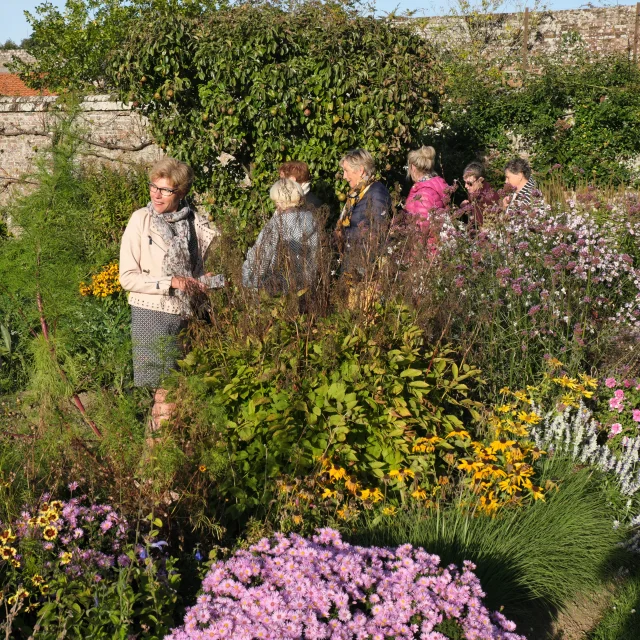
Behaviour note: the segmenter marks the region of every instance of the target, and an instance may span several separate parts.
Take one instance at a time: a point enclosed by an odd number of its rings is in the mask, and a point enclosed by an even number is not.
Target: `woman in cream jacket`
[[[156,388],[152,413],[152,428],[157,428],[162,420],[169,419],[174,406],[166,403],[166,390],[161,388],[162,376],[175,367],[179,349],[178,336],[191,312],[191,300],[194,293],[225,284],[222,276],[213,277],[204,273],[204,260],[207,249],[218,232],[209,228],[208,222],[197,214],[184,199],[193,182],[193,170],[187,165],[171,158],[165,158],[154,165],[149,174],[150,201],[147,206],[134,212],[126,228],[121,242],[120,257],[120,283],[129,294],[128,300],[131,307],[134,377],[135,386]]]

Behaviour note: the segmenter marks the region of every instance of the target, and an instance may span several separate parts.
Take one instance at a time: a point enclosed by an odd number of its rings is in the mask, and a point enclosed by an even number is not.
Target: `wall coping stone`
[[[57,101],[58,96],[0,96],[0,113],[15,112],[40,112],[49,110],[50,106]],[[132,111],[132,103],[125,103],[115,100],[109,95],[89,95],[84,98],[80,105],[81,111],[86,112],[97,111],[101,112],[106,111]]]

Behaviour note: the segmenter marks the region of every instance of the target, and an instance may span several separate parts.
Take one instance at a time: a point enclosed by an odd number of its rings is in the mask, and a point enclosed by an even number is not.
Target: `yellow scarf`
[[[346,227],[351,227],[351,218],[353,210],[356,205],[364,196],[373,182],[373,178],[368,180],[363,182],[356,186],[354,190],[348,193],[346,202],[337,224],[337,228]]]

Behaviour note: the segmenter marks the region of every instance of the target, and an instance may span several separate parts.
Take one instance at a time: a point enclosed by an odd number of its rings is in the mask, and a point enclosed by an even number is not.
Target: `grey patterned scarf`
[[[198,266],[199,259],[197,241],[194,223],[194,214],[187,203],[179,211],[167,213],[157,213],[154,209],[150,201],[147,206],[151,216],[151,227],[164,241],[168,248],[164,257],[162,267],[162,276],[173,276],[192,277]]]

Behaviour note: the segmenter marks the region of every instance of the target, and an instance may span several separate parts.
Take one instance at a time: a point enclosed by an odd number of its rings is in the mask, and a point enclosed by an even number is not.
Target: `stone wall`
[[[6,203],[14,192],[29,188],[35,181],[32,175],[38,158],[49,146],[55,122],[63,115],[56,105],[57,98],[53,96],[20,97],[0,96],[0,205]],[[124,104],[112,100],[107,96],[88,96],[80,106],[74,122],[74,130],[80,142],[80,155],[86,159],[119,166],[143,165],[148,166],[162,155],[162,150],[150,140],[145,120]]]
[[[31,62],[35,59],[24,50],[4,50],[0,52],[0,73],[8,73],[7,64],[11,62],[13,58],[17,56],[22,60],[26,62]]]
[[[613,53],[633,53],[636,24],[636,4],[588,9],[551,11],[530,15],[528,47],[531,53],[543,52],[550,53],[557,50],[564,37],[577,34],[589,49],[600,54]],[[483,15],[475,24],[476,34],[480,39],[485,35],[497,39],[501,46],[509,47],[511,42],[516,47],[521,47],[524,18],[524,13]],[[443,46],[470,41],[473,24],[461,17],[435,17],[420,19],[420,28],[425,37]]]

